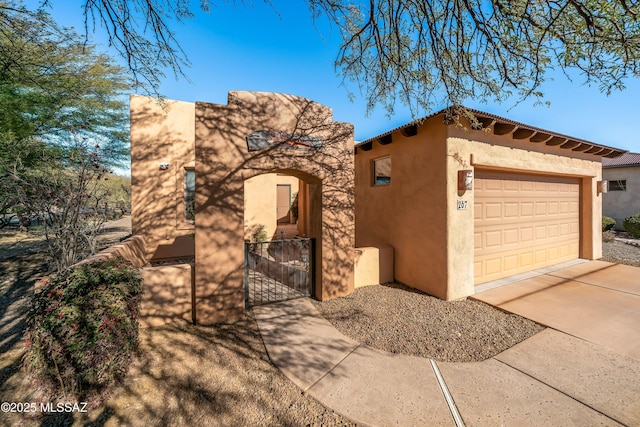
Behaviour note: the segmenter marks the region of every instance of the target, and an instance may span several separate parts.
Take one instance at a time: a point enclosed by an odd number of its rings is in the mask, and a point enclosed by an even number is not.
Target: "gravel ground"
[[[543,327],[527,319],[501,311],[478,301],[468,300],[446,302],[400,284],[361,287],[348,297],[322,303],[313,301],[317,309],[339,330],[348,337],[378,349],[396,353],[432,358],[440,361],[457,362],[481,361],[491,357],[541,331]],[[617,241],[603,243],[603,260],[640,267],[640,247]]]
[[[630,265],[640,267],[640,247],[629,244],[617,240],[612,242],[603,242],[603,255],[602,260],[612,262]],[[636,244],[640,244],[640,241],[636,240]]]
[[[400,284],[393,283],[359,288],[351,296],[321,303],[313,301],[316,307],[339,331],[353,339],[378,349],[401,354],[425,357],[448,362],[468,362],[485,360],[543,330],[542,326],[516,315],[509,314],[477,301],[465,300],[446,302]]]

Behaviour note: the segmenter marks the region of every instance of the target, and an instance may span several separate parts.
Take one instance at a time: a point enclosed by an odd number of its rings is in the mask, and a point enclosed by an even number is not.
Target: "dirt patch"
[[[73,425],[137,426],[160,425],[183,426],[308,426],[356,426],[305,394],[286,378],[270,363],[254,319],[250,314],[237,322],[209,327],[185,325],[145,329],[141,331],[141,357],[136,361],[123,385],[116,388],[110,399],[103,405],[89,409],[87,414],[51,414],[44,417],[40,414],[31,415],[11,414],[2,421],[2,425]],[[12,375],[0,394],[3,401],[34,401],[23,373],[19,371]]]

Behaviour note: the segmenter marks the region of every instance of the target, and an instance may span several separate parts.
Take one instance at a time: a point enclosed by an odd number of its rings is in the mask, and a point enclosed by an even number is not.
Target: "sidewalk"
[[[326,406],[362,425],[378,426],[467,425],[487,426],[506,425],[522,426],[559,425],[640,425],[640,361],[552,329],[548,329],[486,361],[475,363],[448,363],[384,352],[361,345],[341,334],[317,312],[307,299],[297,299],[254,308],[255,317],[271,360],[292,382]]]

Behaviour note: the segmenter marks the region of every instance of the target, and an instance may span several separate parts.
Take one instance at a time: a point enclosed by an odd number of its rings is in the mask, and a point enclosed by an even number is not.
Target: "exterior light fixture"
[[[167,162],[163,162],[159,164],[159,169],[162,170],[167,170],[169,168],[170,164]]]
[[[473,170],[458,170],[458,190],[460,191],[473,190]]]
[[[597,193],[599,194],[608,192],[608,181],[606,180],[602,180],[597,182]]]

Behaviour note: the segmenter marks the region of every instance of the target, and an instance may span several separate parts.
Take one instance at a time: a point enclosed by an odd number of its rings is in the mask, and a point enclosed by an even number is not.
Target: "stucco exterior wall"
[[[244,189],[244,204],[245,208],[244,215],[244,231],[245,240],[250,240],[252,235],[259,225],[264,225],[267,238],[270,239],[274,237],[276,233],[277,223],[277,185],[282,184],[291,186],[291,203],[299,191],[299,178],[294,176],[279,174],[263,174],[245,180]]]
[[[277,226],[276,207],[277,174],[264,174],[247,179],[244,183],[244,240],[251,240],[253,234],[261,224],[265,227],[266,236],[270,239],[274,234]]]
[[[458,170],[480,168],[552,175],[572,176],[581,178],[580,234],[581,238],[580,257],[588,259],[600,259],[602,249],[600,227],[602,195],[597,194],[597,181],[602,179],[600,158],[583,153],[571,152],[572,157],[567,156],[567,150],[526,141],[513,140],[509,135],[498,136],[484,131],[466,130],[451,124],[448,128],[447,149],[448,177],[447,182],[447,201],[448,211],[446,227],[448,231],[447,251],[450,255],[447,266],[447,273],[449,287],[446,299],[458,299],[473,294],[474,224],[474,191],[458,192],[457,185]],[[457,200],[466,200],[469,208],[465,210],[457,210]]]
[[[152,267],[147,267],[142,270],[144,292],[142,297],[140,310],[140,322],[143,327],[157,326],[174,322],[186,322],[191,323],[193,318],[192,305],[192,287],[193,273],[191,264],[178,264]]]
[[[298,177],[281,174],[277,174],[276,185],[285,185],[289,186],[290,190],[290,194],[289,205],[290,206],[294,203],[299,192],[299,181]],[[290,208],[289,213],[289,217],[290,223],[296,223]]]
[[[580,257],[588,259],[601,258],[601,244],[600,221],[602,210],[602,195],[597,194],[597,181],[602,179],[600,158],[592,155],[512,138],[511,135],[495,135],[491,132],[468,130],[454,124],[445,125],[442,115],[430,118],[419,127],[417,136],[406,136],[399,130],[392,133],[392,143],[385,145],[373,140],[371,151],[359,149],[355,157],[356,173],[356,242],[358,247],[388,245],[394,248],[394,274],[396,280],[440,298],[450,301],[474,294],[474,191],[458,191],[458,171],[478,168],[580,177],[581,183],[580,232],[581,236]],[[373,160],[391,155],[391,185],[372,186]],[[467,209],[458,210],[458,201],[466,202]]]
[[[196,232],[196,318],[198,323],[207,324],[239,317],[244,310],[243,268],[244,206],[244,180],[266,173],[282,173],[298,177],[307,183],[310,208],[309,237],[316,238],[316,297],[322,301],[353,292],[354,203],[353,196],[353,127],[349,124],[333,122],[331,109],[305,99],[289,95],[249,92],[230,92],[227,106],[196,102]],[[246,136],[258,130],[273,130],[295,135],[303,133],[317,137],[324,143],[321,149],[309,151],[276,147],[255,151],[248,151]]]
[[[603,211],[604,215],[614,218],[616,221],[616,229],[623,230],[623,222],[626,217],[640,213],[640,166],[633,167],[620,167],[603,169],[603,179],[610,181],[621,180],[626,180],[626,191],[610,191],[603,195]]]
[[[392,282],[394,278],[393,269],[393,248],[389,246],[381,247],[360,247],[354,249],[355,262],[354,266],[355,270],[354,278],[355,288],[381,284]]]
[[[147,259],[168,259],[194,256],[194,241],[192,236],[195,230],[194,225],[184,219],[184,169],[195,166],[195,105],[191,103],[168,100],[161,106],[155,98],[133,95],[130,98],[131,143],[132,215],[132,232],[145,237]],[[168,168],[164,170],[160,168],[160,163],[168,163]]]
[[[355,157],[356,171],[355,187],[356,191],[356,247],[376,246],[390,246],[394,248],[394,270],[395,280],[442,298],[446,297],[447,279],[446,274],[447,252],[446,217],[447,213],[446,176],[446,129],[442,122],[431,121],[423,125],[416,136],[406,137],[399,132],[393,133],[393,143],[384,146],[375,141],[370,151],[359,150]],[[373,160],[391,155],[391,181],[389,185],[373,186]]]

